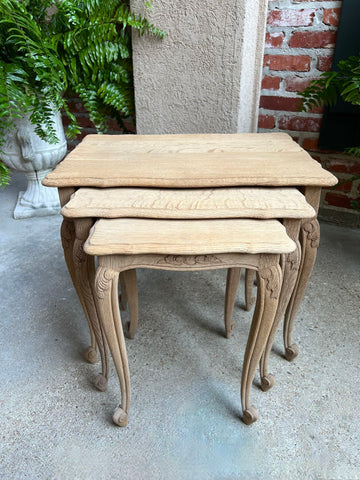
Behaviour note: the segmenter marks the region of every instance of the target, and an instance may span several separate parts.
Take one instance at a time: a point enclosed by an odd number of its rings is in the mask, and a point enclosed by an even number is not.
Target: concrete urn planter
[[[55,144],[50,144],[39,137],[34,131],[34,127],[29,120],[29,116],[15,120],[16,127],[5,133],[5,142],[2,148],[1,159],[6,166],[17,172],[24,172],[28,180],[27,188],[25,192],[20,192],[14,212],[14,218],[16,219],[57,214],[60,210],[60,206],[58,194],[56,189],[44,187],[41,183],[42,179],[49,173],[66,154],[67,146],[60,114],[58,111],[53,117],[54,126],[59,143]]]

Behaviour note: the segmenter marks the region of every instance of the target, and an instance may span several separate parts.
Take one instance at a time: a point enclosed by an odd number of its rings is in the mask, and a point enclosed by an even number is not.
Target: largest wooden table
[[[58,188],[62,207],[68,202],[72,193],[79,187],[145,187],[168,188],[194,188],[244,186],[269,186],[273,187],[296,186],[304,193],[307,202],[318,212],[321,188],[337,184],[337,179],[327,171],[285,133],[265,133],[261,134],[205,134],[140,136],[136,135],[88,135],[43,181],[44,185]],[[76,223],[76,232],[72,220],[64,219],[61,230],[62,241],[67,266],[89,322],[90,330],[97,329],[97,322],[92,322],[91,317],[97,317],[90,283],[85,282],[94,275],[93,260],[85,255],[82,246],[88,235],[93,220],[87,219]],[[291,341],[292,326],[314,264],[320,235],[318,222],[315,217],[303,221],[300,229],[301,259],[297,281],[285,315],[284,339],[287,359],[292,360],[297,354],[297,347]],[[76,277],[74,262],[81,263],[84,275]],[[89,348],[87,357],[90,361],[95,356],[94,348]],[[102,332],[96,331],[96,338],[100,338]],[[95,346],[95,338],[92,334],[92,345]]]

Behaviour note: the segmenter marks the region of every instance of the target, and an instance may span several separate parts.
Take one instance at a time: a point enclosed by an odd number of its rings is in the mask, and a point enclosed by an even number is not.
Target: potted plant
[[[345,101],[353,105],[360,105],[360,56],[351,56],[339,62],[336,70],[322,73],[318,79],[313,80],[309,86],[304,91],[299,93],[303,100],[302,111],[310,110],[313,106],[318,107],[322,105],[331,106],[335,104],[339,97]],[[345,149],[350,155],[360,156],[360,146]],[[347,183],[359,179],[360,175],[355,175],[345,181],[339,184]],[[360,211],[360,203],[356,201],[351,201],[352,205],[356,210]]]
[[[131,52],[131,34],[129,27],[137,30],[139,34],[150,33],[160,37],[165,34],[141,17],[136,17],[130,9],[128,0],[1,0],[0,5],[0,158],[11,166],[15,165],[7,153],[14,149],[27,170],[31,156],[40,157],[34,150],[34,143],[40,142],[40,150],[44,150],[43,142],[59,147],[58,162],[65,153],[63,146],[65,140],[59,125],[59,111],[70,117],[66,134],[70,138],[76,136],[81,130],[74,115],[70,111],[66,94],[69,90],[76,94],[87,110],[90,118],[98,132],[105,132],[109,118],[114,118],[121,123],[122,117],[134,114],[134,103]],[[33,170],[38,181],[40,176],[39,171],[55,167],[39,160]],[[8,169],[0,161],[0,186],[8,183]],[[28,130],[18,123],[25,118],[32,127]],[[28,133],[32,129],[38,140],[30,140]]]

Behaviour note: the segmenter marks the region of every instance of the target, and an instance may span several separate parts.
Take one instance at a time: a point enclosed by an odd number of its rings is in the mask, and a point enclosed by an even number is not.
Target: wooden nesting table
[[[44,185],[58,188],[62,206],[67,204],[75,190],[82,187],[107,188],[142,187],[161,189],[166,196],[166,189],[195,189],[229,187],[297,187],[305,196],[307,202],[317,214],[320,198],[321,188],[336,185],[337,179],[325,170],[291,139],[289,135],[282,133],[260,134],[208,134],[141,136],[131,135],[88,135],[43,181]],[[61,229],[61,235],[66,263],[88,320],[92,338],[92,346],[88,348],[87,357],[89,361],[95,360],[96,354],[95,347],[97,342],[102,358],[106,354],[98,321],[92,321],[97,315],[94,299],[94,284],[92,280],[95,274],[93,258],[85,254],[82,247],[94,222],[86,213],[80,222],[65,217]],[[292,360],[297,354],[297,348],[291,339],[292,326],[314,264],[319,240],[319,226],[315,216],[301,221],[298,241],[301,246],[301,259],[297,277],[285,316],[284,339],[287,359]],[[100,375],[97,388],[102,388]],[[107,201],[105,209],[112,209]],[[284,218],[280,211],[276,218]],[[80,264],[81,268],[75,268],[75,263]]]

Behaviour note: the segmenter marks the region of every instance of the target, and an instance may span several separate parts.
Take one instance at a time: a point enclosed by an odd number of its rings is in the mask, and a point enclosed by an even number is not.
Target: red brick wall
[[[335,152],[319,152],[317,148],[322,116],[322,109],[309,112],[298,112],[297,109],[300,101],[297,93],[305,88],[311,80],[319,76],[323,72],[331,69],[333,51],[336,41],[336,36],[342,1],[316,0],[269,0],[269,5],[260,106],[258,127],[260,132],[271,131],[286,131],[328,169],[343,181],[360,172],[360,161]],[[360,199],[360,180],[342,185],[335,191],[323,192],[323,210],[334,210],[340,212],[353,211],[350,203],[351,199]]]
[[[68,149],[72,150],[86,135],[96,133],[96,129],[90,120],[87,112],[82,103],[76,98],[69,98],[69,107],[71,111],[76,117],[79,124],[82,129],[82,133],[72,140],[68,140]],[[109,119],[109,129],[106,133],[111,134],[135,133],[135,128],[134,121],[131,117],[127,119],[123,119],[123,125],[119,126],[117,122],[113,119]],[[67,116],[63,115],[63,123],[65,130],[69,123],[69,120]]]

